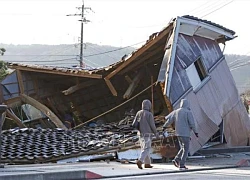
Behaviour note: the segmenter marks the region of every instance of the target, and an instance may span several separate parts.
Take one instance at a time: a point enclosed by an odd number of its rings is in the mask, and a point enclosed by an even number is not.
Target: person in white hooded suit
[[[199,136],[198,135],[195,124],[194,119],[189,103],[187,99],[182,99],[180,103],[180,108],[177,109],[173,111],[168,115],[165,117],[166,121],[164,125],[163,124],[163,129],[170,125],[174,122],[175,124],[175,132],[178,139],[180,145],[180,149],[179,151],[173,160],[174,165],[180,169],[180,170],[184,170],[188,169],[185,165],[189,150],[190,136],[192,130],[195,134],[197,138]]]

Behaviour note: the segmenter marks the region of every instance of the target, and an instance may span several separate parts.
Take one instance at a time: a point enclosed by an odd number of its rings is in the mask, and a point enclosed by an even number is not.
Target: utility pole
[[[84,15],[85,10],[90,10],[92,11],[91,7],[85,7],[84,4],[84,0],[83,1],[82,7],[77,7],[78,10],[81,10],[81,13],[79,14],[70,14],[65,16],[81,16],[81,20],[78,21],[81,21],[81,34],[80,38],[81,36],[80,41],[80,56],[79,54],[80,58],[80,67],[86,68],[85,67],[85,63],[83,63],[83,27],[84,23],[86,23],[91,22],[85,18],[85,13]]]

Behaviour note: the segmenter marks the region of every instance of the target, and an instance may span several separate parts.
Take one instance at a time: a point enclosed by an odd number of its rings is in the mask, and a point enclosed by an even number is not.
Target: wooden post
[[[25,93],[24,92],[24,86],[22,76],[22,74],[20,70],[16,70],[19,87],[20,93],[21,94]]]
[[[151,93],[152,97],[151,95],[152,101],[151,99],[152,103],[152,112],[154,115],[154,91],[153,93],[154,89],[154,86],[151,86]],[[153,84],[153,76],[151,76],[151,84]]]

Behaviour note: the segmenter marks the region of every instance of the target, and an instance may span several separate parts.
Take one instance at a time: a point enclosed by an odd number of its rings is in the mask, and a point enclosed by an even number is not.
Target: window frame
[[[198,58],[185,69],[187,74],[188,79],[193,89],[193,90],[195,93],[199,91],[211,78],[211,76],[209,74],[204,62],[203,63],[203,59],[200,55]],[[191,66],[193,65],[195,68],[196,72],[192,73],[199,75],[195,78],[199,78],[200,82],[195,85],[194,84],[191,80],[190,75],[192,74],[188,73],[188,71],[187,69]]]

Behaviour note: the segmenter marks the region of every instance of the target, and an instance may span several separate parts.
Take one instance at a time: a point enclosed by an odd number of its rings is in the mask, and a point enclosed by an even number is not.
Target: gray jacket
[[[173,111],[167,116],[164,118],[167,120],[165,124],[162,126],[165,128],[174,122],[175,122],[175,128],[176,134],[177,136],[190,137],[190,133],[192,129],[195,132],[193,133],[197,133],[197,131],[195,125],[194,118],[192,112],[191,112],[189,103],[187,99],[182,99],[180,104],[180,108],[177,109]]]
[[[155,124],[153,115],[151,111],[151,102],[147,99],[142,102],[142,110],[139,110],[136,115],[133,122],[133,125],[135,121],[139,120],[140,124],[139,127],[139,131],[141,136],[149,136],[153,134],[158,135],[157,132]]]

